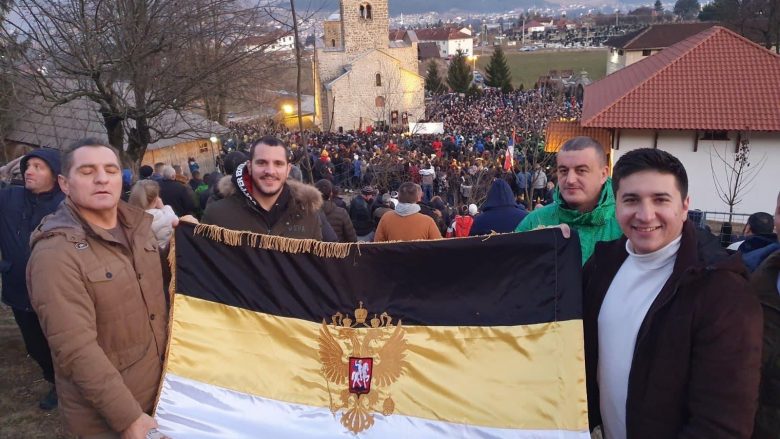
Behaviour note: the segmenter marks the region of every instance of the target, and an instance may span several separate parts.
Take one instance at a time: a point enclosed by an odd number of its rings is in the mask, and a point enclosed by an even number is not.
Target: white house
[[[465,55],[470,57],[473,53],[473,37],[469,34],[465,33],[461,30],[452,28],[433,28],[429,29],[422,29],[414,30],[420,43],[432,42],[437,44],[441,58],[447,58],[453,56],[460,50]]]
[[[607,71],[608,75],[643,59],[715,25],[715,23],[707,22],[698,22],[694,23],[673,23],[653,24],[633,32],[605,40],[604,45],[610,48],[607,61]]]
[[[587,128],[602,128],[611,131],[612,161],[616,162],[627,151],[644,147],[659,148],[670,152],[681,160],[688,172],[691,209],[713,212],[728,212],[729,206],[718,197],[718,185],[726,185],[730,172],[724,169],[724,161],[734,161],[737,144],[746,143],[750,146],[750,172],[755,173],[753,183],[743,191],[742,202],[735,207],[736,213],[773,212],[780,184],[777,174],[780,169],[780,56],[722,27],[716,25],[585,87],[581,126]]]

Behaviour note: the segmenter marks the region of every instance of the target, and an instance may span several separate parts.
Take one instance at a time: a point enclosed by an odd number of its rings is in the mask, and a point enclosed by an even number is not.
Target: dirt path
[[[10,309],[4,305],[0,305],[0,438],[54,438],[61,439],[72,438],[65,431],[60,422],[58,411],[44,412],[37,407],[38,401],[48,390],[48,384],[42,379],[40,370],[33,360],[27,357],[21,336]]]

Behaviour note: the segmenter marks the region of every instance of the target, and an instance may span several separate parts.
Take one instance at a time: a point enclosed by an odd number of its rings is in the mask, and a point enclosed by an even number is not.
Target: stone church
[[[364,129],[370,125],[377,129],[386,126],[399,126],[424,118],[424,78],[418,74],[418,56],[417,37],[413,31],[399,32],[391,39],[388,26],[388,0],[340,0],[340,13],[331,15],[324,23],[324,38],[318,44],[313,61],[313,70],[315,97],[315,121],[324,131],[353,130]]]

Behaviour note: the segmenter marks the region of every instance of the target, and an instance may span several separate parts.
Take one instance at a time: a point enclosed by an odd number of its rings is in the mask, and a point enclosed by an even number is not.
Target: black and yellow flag
[[[577,238],[564,239],[559,229],[481,237],[400,243],[334,244],[229,231],[212,226],[182,224],[176,231],[174,281],[170,344],[156,416],[163,432],[173,438],[273,437],[278,438],[390,437],[409,438],[588,438],[581,311],[580,256]]]

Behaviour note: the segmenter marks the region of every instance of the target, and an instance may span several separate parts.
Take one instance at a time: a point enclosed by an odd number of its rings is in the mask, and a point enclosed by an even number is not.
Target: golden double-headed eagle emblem
[[[373,426],[375,411],[387,417],[395,411],[395,404],[390,393],[390,387],[403,374],[405,365],[404,357],[407,346],[404,329],[400,320],[394,325],[392,317],[385,312],[367,321],[368,313],[361,301],[359,307],[354,310],[354,320],[350,315],[339,312],[332,316],[330,325],[323,319],[319,340],[319,354],[322,365],[321,372],[328,384],[331,412],[335,415],[342,411],[340,423],[355,434]]]

